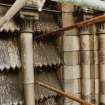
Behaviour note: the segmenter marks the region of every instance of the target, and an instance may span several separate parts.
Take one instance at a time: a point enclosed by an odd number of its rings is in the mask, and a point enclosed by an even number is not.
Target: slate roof
[[[0,38],[0,69],[1,71],[5,70],[9,70],[10,68],[14,69],[17,68],[21,68],[20,52],[19,47],[18,37],[10,37],[8,38]],[[45,67],[50,66],[50,67],[53,66],[60,65],[62,63],[61,60],[61,59],[56,49],[56,47],[55,47],[53,42],[44,42],[40,41],[40,42],[33,41],[34,62],[34,67],[40,67],[47,66]],[[1,33],[3,34],[4,37],[5,35],[5,33]],[[11,36],[11,33],[10,34]]]
[[[0,71],[0,105],[23,105],[23,96],[22,98],[23,94],[22,96],[23,93],[20,87],[19,86],[19,73],[18,72],[14,73],[15,72],[9,73],[1,73]]]
[[[35,72],[35,80],[38,80],[44,83],[49,84],[49,85],[54,87],[60,90],[62,90],[60,84],[59,80],[57,78],[56,71],[52,70],[47,70],[45,71]],[[35,98],[38,102],[38,100],[42,100],[46,98],[46,99],[49,98],[54,97],[52,96],[57,96],[57,93],[53,92],[48,89],[43,87],[36,84],[35,87],[36,95],[35,93]]]
[[[0,105],[23,105],[24,102],[23,97],[23,90],[22,75],[19,74],[18,69],[15,70],[17,71],[11,72],[0,72]],[[49,90],[49,89],[44,88],[36,84],[35,85],[35,101],[37,105],[50,105],[48,104],[53,105],[57,105],[57,103],[55,99],[56,98],[58,94]],[[59,82],[57,78],[56,71],[54,70],[49,70],[45,71],[39,71],[35,72],[35,80],[38,80],[45,83],[49,84],[49,85],[61,90],[62,90]]]

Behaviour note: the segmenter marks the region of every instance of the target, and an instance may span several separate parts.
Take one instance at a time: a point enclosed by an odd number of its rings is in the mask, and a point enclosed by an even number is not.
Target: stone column
[[[105,23],[100,23],[97,28],[98,28],[98,32],[99,44],[99,69],[100,83],[100,97],[99,95],[100,101],[100,105],[105,105]]]
[[[80,54],[79,49],[80,47],[79,44],[80,46],[79,41],[79,37],[76,29],[75,29],[68,31],[64,32],[65,35],[63,37],[63,49],[64,65],[64,91],[69,94],[72,94],[78,97],[80,97]],[[62,15],[63,23],[63,27],[66,27],[70,25],[74,24],[74,16],[73,18],[72,14],[70,14],[66,13]],[[70,11],[74,9],[74,7],[72,5],[68,4],[63,4],[62,7],[63,10]],[[68,99],[65,99],[65,103],[63,104],[68,105],[78,105],[79,103],[73,101]]]
[[[95,105],[99,105],[99,67],[98,52],[98,37],[96,27],[96,25],[94,25],[90,28],[92,28],[92,38],[91,42],[93,46],[92,45],[92,49],[94,57],[93,56],[94,60],[93,58],[93,64],[91,66],[91,77],[93,81],[92,84],[92,101]]]
[[[33,60],[33,30],[32,32],[33,25],[32,27],[34,20],[33,22],[34,16],[33,17],[31,13],[31,17],[29,14],[28,16],[28,13],[23,12],[21,15],[23,18],[22,28],[20,36],[21,53],[22,68],[23,76],[24,92],[25,101],[25,105],[35,105],[35,98],[34,83],[34,75]]]
[[[82,94],[82,98],[89,102],[91,102],[91,70],[90,67],[91,69],[91,64],[93,64],[93,59],[92,61],[93,55],[91,54],[93,54],[91,50],[90,49],[91,45],[90,47],[90,42],[91,36],[89,31],[89,27],[85,27],[81,29],[80,34],[80,42],[81,48],[80,46],[81,52],[81,75],[82,77],[81,84],[82,82],[81,86]]]

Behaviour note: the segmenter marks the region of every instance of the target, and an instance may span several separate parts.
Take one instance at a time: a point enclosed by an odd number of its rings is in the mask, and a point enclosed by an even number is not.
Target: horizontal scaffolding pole
[[[85,101],[72,95],[68,95],[68,94],[62,91],[60,91],[60,90],[53,87],[48,84],[40,82],[41,81],[35,81],[35,83],[39,85],[52,91],[57,93],[58,95],[63,96],[69,99],[71,99],[77,102],[82,104],[83,105],[93,105],[93,104]]]
[[[94,24],[102,22],[105,22],[105,15],[100,15],[102,16],[99,16],[86,20],[75,24],[67,27],[61,28],[57,30],[47,34],[37,36],[35,39],[40,39],[49,37],[54,36],[55,36],[59,33],[62,32],[74,29],[74,28],[78,28],[91,25]],[[60,33],[60,35],[61,35],[61,34]],[[63,35],[63,34],[62,33],[62,35]]]

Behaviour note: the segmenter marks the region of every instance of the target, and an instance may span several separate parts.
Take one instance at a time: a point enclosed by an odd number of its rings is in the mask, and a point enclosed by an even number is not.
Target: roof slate
[[[0,69],[1,71],[6,70],[10,70],[10,68],[14,69],[17,68],[21,68],[20,52],[19,47],[19,43],[17,37],[12,37],[5,39],[6,38],[1,38],[0,41]],[[33,41],[33,45],[34,61],[34,67],[41,67],[45,66],[45,67],[49,66],[60,65],[61,63],[61,59],[57,51],[55,46],[54,46],[53,42],[44,42],[40,41],[40,42]]]
[[[10,73],[0,73],[0,105],[23,105],[23,98],[22,95],[23,97],[22,93],[23,95],[21,88],[20,89],[18,82],[19,84],[19,77],[18,73],[12,73],[14,72]]]
[[[37,80],[50,85],[51,86],[52,86],[60,90],[62,90],[58,79],[57,78],[56,71],[52,70],[49,70],[47,71],[35,72],[35,80]],[[35,85],[35,92],[36,90],[35,98],[37,101],[40,100],[42,100],[46,98],[46,99],[50,97],[57,96],[57,93],[53,92],[48,89],[43,87],[36,84]]]

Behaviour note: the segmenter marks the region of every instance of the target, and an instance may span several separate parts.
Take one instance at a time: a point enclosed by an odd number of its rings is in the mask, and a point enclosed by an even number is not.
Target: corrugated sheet
[[[19,46],[17,40],[17,38],[10,37],[12,38],[4,39],[4,38],[0,40],[0,70],[3,71],[4,69],[8,69],[9,70],[10,68],[14,68],[13,69],[17,67],[20,68],[21,66],[20,55],[19,50]],[[57,53],[56,49],[53,44],[52,42],[45,43],[41,42],[34,42],[36,41],[33,42],[34,48],[34,67],[50,66],[57,65],[61,64],[61,60],[58,53]]]
[[[7,32],[11,31],[12,32],[19,31],[20,28],[19,27],[14,20],[15,19],[11,19],[11,20],[7,22],[0,28],[0,32],[3,31]],[[7,12],[8,8],[1,6],[0,7],[0,18]]]
[[[15,73],[11,72],[13,73],[0,73],[0,105],[22,105],[23,103],[23,98],[22,95],[23,97],[22,93],[23,95],[21,88],[19,86],[19,76],[17,72]]]
[[[35,80],[38,80],[44,83],[50,84],[49,85],[54,87],[60,90],[62,90],[60,84],[60,83],[57,78],[56,72],[53,70],[48,71],[50,70],[46,71],[48,70],[44,71],[35,72]],[[37,101],[40,100],[45,99],[46,97],[46,99],[50,97],[50,98],[54,96],[57,96],[57,93],[53,92],[48,89],[43,87],[36,84],[35,87],[35,98]]]

